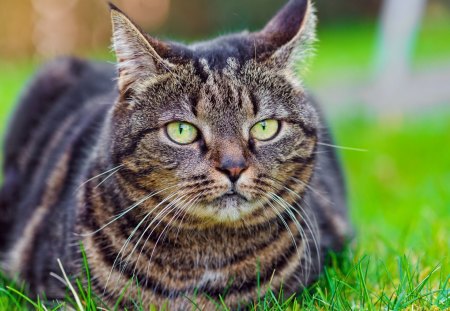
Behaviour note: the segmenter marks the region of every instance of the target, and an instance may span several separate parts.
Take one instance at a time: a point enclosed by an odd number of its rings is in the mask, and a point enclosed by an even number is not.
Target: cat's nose
[[[221,159],[221,160],[217,169],[226,175],[227,175],[231,182],[236,182],[244,171],[248,168],[248,165],[245,159],[242,157],[235,158],[231,157],[226,157],[226,156]]]

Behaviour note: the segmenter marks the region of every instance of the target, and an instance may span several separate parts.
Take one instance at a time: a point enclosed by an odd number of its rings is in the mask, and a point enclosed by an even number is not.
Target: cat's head
[[[315,19],[312,6],[308,0],[291,0],[260,32],[235,34],[188,46],[176,43],[159,41],[145,34],[118,9],[112,6],[113,36],[113,47],[118,59],[118,87],[120,95],[112,114],[112,158],[119,164],[136,201],[155,191],[163,202],[198,219],[225,223],[257,221],[273,213],[272,209],[281,210],[281,197],[301,195],[313,172],[314,154],[317,138],[318,116],[295,75],[295,67],[308,53],[314,37]]]

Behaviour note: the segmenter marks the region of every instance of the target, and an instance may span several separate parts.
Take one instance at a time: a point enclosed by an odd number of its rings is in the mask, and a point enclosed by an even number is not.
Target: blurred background
[[[355,223],[361,253],[375,254],[386,259],[391,255],[405,253],[421,260],[427,268],[448,261],[450,245],[450,87],[450,0],[345,0],[339,1],[315,0],[319,18],[317,53],[307,70],[299,68],[302,76],[321,104],[335,135],[347,176],[352,217]],[[21,89],[39,64],[58,55],[71,54],[95,59],[113,61],[114,57],[109,50],[110,40],[110,24],[107,6],[104,0],[0,0],[0,127],[3,131]],[[243,29],[258,30],[285,1],[273,0],[115,0],[116,4],[153,36],[189,42]]]
[[[354,0],[336,1],[316,0],[319,19],[319,42],[317,46],[317,55],[304,78],[317,96],[334,113],[345,111],[344,107],[356,105],[361,108],[384,114],[389,107],[389,114],[399,115],[406,111],[428,110],[429,106],[444,105],[450,101],[450,88],[446,86],[450,80],[450,0]],[[7,83],[14,83],[13,77],[22,73],[26,76],[35,65],[55,56],[71,54],[110,60],[114,59],[108,49],[110,42],[110,26],[107,6],[105,0],[29,0],[13,1],[1,0],[0,21],[0,65],[5,78],[1,79],[2,107],[8,106],[18,91]],[[189,42],[243,29],[255,30],[260,28],[282,4],[283,0],[188,0],[116,0],[116,4],[132,17],[143,29],[156,36]]]

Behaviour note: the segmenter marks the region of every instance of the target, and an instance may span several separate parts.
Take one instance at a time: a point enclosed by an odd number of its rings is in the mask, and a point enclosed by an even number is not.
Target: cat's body
[[[59,297],[64,289],[49,272],[59,272],[56,259],[60,259],[69,274],[76,275],[82,270],[79,243],[83,242],[90,265],[94,289],[113,305],[124,288],[128,298],[160,305],[168,300],[172,308],[187,309],[193,306],[192,299],[200,307],[213,307],[212,302],[205,294],[215,298],[222,294],[226,303],[236,308],[265,293],[268,287],[291,294],[313,281],[321,270],[327,250],[340,250],[349,234],[343,178],[327,129],[317,109],[291,75],[275,70],[289,58],[286,45],[299,30],[287,30],[269,43],[247,34],[235,35],[188,47],[170,44],[170,48],[148,37],[151,47],[142,43],[136,28],[117,10],[113,9],[116,53],[119,59],[119,85],[113,80],[117,73],[112,65],[95,64],[74,59],[57,60],[43,68],[25,94],[14,116],[5,143],[4,183],[0,197],[0,252],[3,265],[12,274],[18,273],[37,293],[45,291],[48,297]],[[193,123],[202,132],[192,143],[179,145],[167,138],[167,124],[175,120]],[[271,140],[258,141],[243,134],[257,121],[276,118],[280,128]],[[306,16],[307,1],[292,1],[279,16],[300,8]],[[124,37],[132,41],[132,57],[122,41]],[[153,56],[143,61],[144,53],[135,51],[143,48]],[[277,24],[276,20],[266,27],[268,34]],[[130,280],[134,275],[140,284],[139,289]],[[303,16],[296,27],[306,24]],[[275,98],[279,105],[271,108]]]

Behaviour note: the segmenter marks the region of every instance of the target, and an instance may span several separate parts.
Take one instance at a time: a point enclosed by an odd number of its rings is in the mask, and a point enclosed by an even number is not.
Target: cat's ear
[[[310,0],[290,0],[269,22],[260,32],[256,33],[256,37],[259,43],[264,46],[263,50],[268,58],[278,66],[289,66],[306,57],[311,50],[312,43],[315,41],[315,33],[316,19],[313,6]]]
[[[159,75],[166,71],[173,65],[161,56],[165,54],[169,48],[167,44],[152,38],[142,32],[139,27],[132,22],[126,15],[115,6],[110,3],[112,25],[113,27],[113,49],[116,55],[119,75],[118,85],[121,93],[125,93],[129,88],[133,86],[133,83]]]

